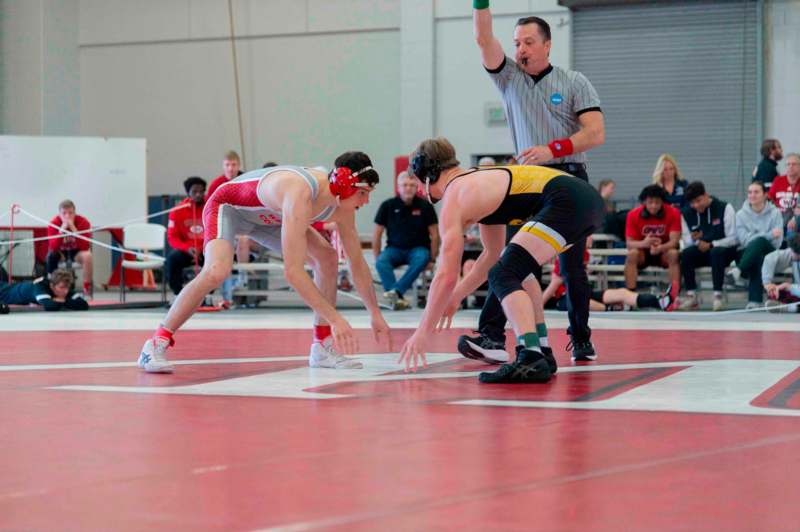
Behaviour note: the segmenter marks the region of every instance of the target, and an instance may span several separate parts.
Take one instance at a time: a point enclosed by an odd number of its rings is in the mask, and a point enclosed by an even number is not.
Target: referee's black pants
[[[567,292],[567,309],[570,326],[567,332],[575,343],[590,341],[591,331],[588,325],[589,311],[589,303],[591,296],[591,288],[583,259],[586,247],[586,239],[576,242],[566,251],[559,255],[560,267]],[[490,291],[482,309],[479,319],[479,333],[496,341],[505,342],[505,328],[507,321],[500,302],[494,293]],[[567,164],[543,165],[562,170],[572,175],[588,181],[588,175],[583,165]],[[507,231],[507,241],[511,239],[516,231]]]

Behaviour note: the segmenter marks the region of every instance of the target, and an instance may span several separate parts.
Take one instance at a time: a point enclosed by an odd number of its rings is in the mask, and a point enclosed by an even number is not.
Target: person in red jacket
[[[800,154],[795,153],[791,153],[786,156],[786,174],[777,176],[773,182],[768,194],[769,198],[776,206],[781,211],[786,229],[785,234],[792,232],[797,230],[797,216],[800,216]]]
[[[76,214],[75,204],[67,199],[59,203],[59,213],[49,222],[53,225],[48,227],[48,253],[46,261],[46,270],[48,275],[58,269],[60,262],[78,262],[83,268],[83,291],[86,296],[91,296],[93,273],[92,255],[89,241],[65,234],[69,232],[78,232],[86,238],[91,238],[91,223],[84,217]]]
[[[180,292],[183,286],[183,269],[194,264],[198,269],[203,263],[203,252],[204,230],[202,214],[205,203],[206,181],[199,177],[188,177],[183,184],[188,197],[177,205],[184,207],[170,212],[168,224],[167,237],[169,245],[172,249],[168,254],[166,260],[166,271],[168,283],[171,290],[176,295]]]

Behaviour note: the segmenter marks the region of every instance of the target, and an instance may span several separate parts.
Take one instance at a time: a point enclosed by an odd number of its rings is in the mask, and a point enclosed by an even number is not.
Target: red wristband
[[[567,156],[573,154],[573,145],[572,141],[568,138],[561,139],[557,139],[548,144],[548,146],[552,152],[555,158],[559,158]]]

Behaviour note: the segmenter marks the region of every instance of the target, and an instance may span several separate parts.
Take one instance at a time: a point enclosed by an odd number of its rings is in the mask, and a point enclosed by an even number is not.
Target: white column
[[[41,134],[46,135],[78,135],[80,131],[80,68],[78,43],[79,37],[79,0],[42,0],[42,69],[41,92]]]
[[[400,149],[404,152],[409,152],[422,140],[434,135],[434,0],[403,0],[401,4],[401,142]]]

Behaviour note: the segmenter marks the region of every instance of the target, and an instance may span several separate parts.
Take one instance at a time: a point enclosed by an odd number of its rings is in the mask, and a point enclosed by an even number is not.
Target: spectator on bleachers
[[[780,305],[782,303],[796,303],[800,298],[800,232],[795,232],[788,240],[788,248],[774,251],[765,257],[762,268],[762,282],[769,298],[768,307]],[[791,267],[792,281],[778,284],[775,283],[775,275]],[[779,310],[785,312],[786,308]]]
[[[407,172],[403,172],[398,176],[397,183],[398,195],[384,201],[380,206],[374,220],[375,226],[372,243],[372,249],[376,259],[376,267],[385,291],[384,295],[389,301],[394,310],[402,310],[408,308],[409,304],[404,298],[405,293],[430,262],[435,261],[438,253],[439,241],[437,216],[431,204],[417,196],[417,180],[409,176]],[[394,268],[405,264],[409,265],[401,278],[397,280],[394,273]],[[381,251],[383,231],[387,232],[387,247]]]
[[[497,165],[496,161],[493,157],[489,156],[482,156],[478,161],[478,166],[481,167],[491,166],[495,166]]]
[[[681,310],[693,310],[699,307],[697,293],[696,268],[711,265],[714,295],[713,304],[713,311],[724,310],[722,291],[726,267],[736,258],[737,246],[735,227],[735,211],[731,205],[708,194],[702,182],[696,181],[688,185],[686,192],[686,200],[689,205],[682,211],[682,237],[685,247],[680,255],[681,270],[688,297],[680,303]]]
[[[679,211],[667,203],[667,192],[661,186],[653,184],[644,187],[639,196],[640,206],[630,211],[627,216],[626,227],[626,246],[628,250],[625,265],[625,284],[627,289],[635,291],[637,287],[638,271],[651,265],[668,269],[671,288],[670,292],[676,299],[680,284],[679,245],[681,234],[681,215]]]
[[[742,207],[736,214],[735,226],[737,238],[740,248],[740,256],[737,262],[737,267],[730,270],[735,280],[740,277],[748,280],[748,298],[747,309],[759,307],[763,301],[763,289],[761,272],[763,261],[765,256],[780,247],[783,236],[783,222],[780,212],[772,203],[767,200],[766,192],[763,182],[755,181],[748,186],[748,195]]]
[[[206,181],[199,177],[193,176],[185,180],[183,184],[188,197],[178,204],[189,206],[170,212],[168,221],[167,240],[172,249],[166,257],[166,273],[169,287],[176,296],[181,290],[184,284],[183,273],[184,268],[194,265],[198,268],[203,265],[203,253],[204,231],[202,215],[205,203]]]
[[[616,184],[614,180],[610,179],[603,179],[598,183],[597,188],[600,195],[603,198],[605,205],[606,214],[612,214],[616,212],[616,202],[612,199],[615,192]]]
[[[686,200],[685,195],[688,182],[683,176],[678,166],[676,159],[671,155],[666,153],[659,156],[652,177],[653,183],[663,188],[667,192],[666,202],[680,210],[686,207]]]
[[[74,276],[72,272],[64,269],[55,269],[47,278],[41,277],[33,281],[18,282],[13,284],[0,283],[0,303],[7,305],[40,305],[47,311],[70,310],[88,310],[89,306],[84,298],[73,290]]]
[[[207,201],[220,186],[226,183],[242,174],[240,157],[236,151],[230,150],[224,155],[223,164],[223,174],[214,179],[208,187],[206,198]],[[222,296],[222,300],[221,307],[225,309],[231,308],[233,295],[233,290],[236,284],[243,285],[247,285],[247,277],[246,272],[240,270],[237,280],[233,276],[229,276],[223,283],[221,288]],[[250,262],[250,255],[253,245],[247,236],[238,236],[236,246],[236,256],[237,262],[245,264]]]
[[[229,150],[224,156],[223,163],[223,174],[215,178],[208,187],[207,192],[207,199],[212,196],[219,186],[226,183],[242,174],[240,158],[237,152],[233,150]]]
[[[783,153],[781,143],[776,139],[765,139],[762,143],[760,152],[763,158],[753,170],[753,181],[760,181],[764,183],[766,190],[770,189],[774,180],[778,175],[777,164],[783,157]]]
[[[58,207],[59,213],[49,222],[60,229],[48,226],[48,253],[46,261],[46,270],[49,275],[59,268],[59,262],[66,262],[68,270],[73,260],[81,265],[83,272],[83,292],[90,297],[93,291],[93,267],[92,254],[89,241],[71,236],[59,236],[69,232],[81,232],[81,237],[92,238],[92,233],[88,231],[91,227],[90,222],[85,217],[76,214],[75,204],[71,200],[67,199],[61,202]]]
[[[262,167],[264,169],[273,167],[278,166],[277,162],[269,161],[267,162],[265,162]]]
[[[206,199],[210,198],[219,187],[242,174],[240,158],[236,151],[230,150],[225,154],[223,162],[223,174],[214,179],[208,187]],[[238,263],[249,263],[250,246],[250,242],[249,238],[243,237],[237,238],[237,248],[236,253]]]
[[[800,215],[800,154],[795,153],[791,153],[786,156],[786,174],[778,176],[774,180],[768,194],[770,199],[780,211],[782,216],[784,225],[788,233],[797,231],[797,216]]]
[[[619,288],[615,289],[593,290],[590,299],[590,311],[612,311],[619,310],[652,308],[658,310],[673,311],[676,301],[676,293],[668,291],[660,296],[649,294],[640,294],[626,288]],[[566,291],[560,271],[559,261],[555,260],[550,282],[543,293],[543,303],[546,307],[563,311],[567,311]],[[588,251],[583,259],[588,262]]]
[[[605,203],[605,215],[601,232],[605,234],[613,235],[621,241],[625,241],[625,228],[627,217],[629,210],[617,210],[615,200],[612,199],[616,188],[616,183],[611,179],[605,179],[600,181],[597,187],[599,192]]]

